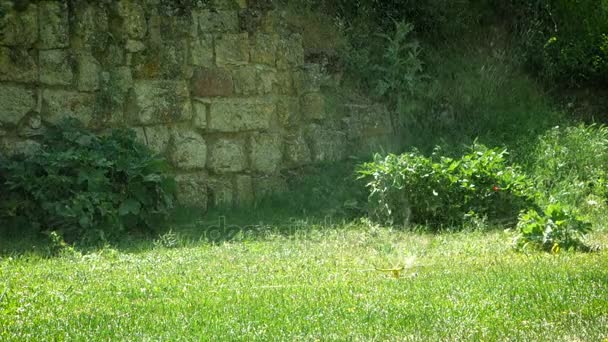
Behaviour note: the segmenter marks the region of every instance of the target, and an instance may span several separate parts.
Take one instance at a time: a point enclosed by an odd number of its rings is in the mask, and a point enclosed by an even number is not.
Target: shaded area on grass
[[[344,162],[313,165],[300,169],[286,171],[284,175],[289,184],[290,191],[265,198],[249,207],[216,207],[206,211],[196,208],[175,208],[167,221],[153,228],[154,233],[132,232],[119,239],[95,245],[79,245],[78,249],[87,252],[109,245],[120,250],[131,251],[142,251],[153,247],[165,234],[167,239],[173,239],[171,235],[179,236],[181,240],[218,243],[256,236],[262,237],[271,234],[293,235],[313,227],[326,227],[344,223],[365,215],[367,196],[364,186],[355,173],[355,166],[360,160],[352,159]],[[16,236],[5,235],[0,237],[0,256],[27,254],[50,255],[56,247],[47,234],[28,234]]]

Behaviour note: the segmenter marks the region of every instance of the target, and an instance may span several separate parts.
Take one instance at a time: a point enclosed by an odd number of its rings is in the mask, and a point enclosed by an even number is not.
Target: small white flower
[[[598,203],[596,200],[589,200],[588,199],[587,204],[591,206],[595,206],[599,204]]]

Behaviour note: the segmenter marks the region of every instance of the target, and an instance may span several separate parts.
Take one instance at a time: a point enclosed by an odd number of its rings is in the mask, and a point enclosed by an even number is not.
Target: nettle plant
[[[374,161],[360,166],[358,172],[362,178],[366,179],[370,194],[370,204],[373,216],[390,224],[411,222],[437,228],[443,226],[456,226],[462,224],[469,217],[486,217],[490,219],[505,219],[514,221],[519,211],[532,205],[533,199],[531,183],[517,165],[509,165],[505,159],[507,150],[491,149],[476,143],[468,153],[457,159],[439,155],[441,152],[438,148],[430,157],[426,157],[415,151],[399,155],[391,154],[385,157],[376,154]]]
[[[86,129],[77,120],[69,119],[47,129],[40,141],[40,149],[33,154],[10,156],[0,164],[1,185],[0,220],[4,222],[3,227],[11,227],[18,235],[33,230],[39,232],[57,231],[68,241],[95,241],[112,239],[127,231],[152,229],[154,223],[166,216],[174,204],[175,181],[168,173],[170,169],[166,162],[136,141],[133,131],[120,129],[112,130],[107,134],[99,136]]]

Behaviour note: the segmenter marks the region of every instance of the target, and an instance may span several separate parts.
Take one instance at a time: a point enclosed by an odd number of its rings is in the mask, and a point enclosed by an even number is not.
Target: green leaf
[[[119,215],[121,216],[125,216],[129,214],[139,215],[141,208],[141,204],[137,200],[130,198],[129,198],[122,203],[119,208]]]

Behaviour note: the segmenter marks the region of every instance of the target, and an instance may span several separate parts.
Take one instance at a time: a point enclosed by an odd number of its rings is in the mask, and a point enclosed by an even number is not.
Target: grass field
[[[446,233],[435,235],[397,231],[362,221],[335,224],[292,221],[275,231],[275,226],[252,225],[247,234],[235,233],[230,241],[210,242],[196,225],[154,241],[125,242],[124,246],[81,252],[66,247],[55,257],[44,257],[32,252],[0,257],[0,341],[48,340],[407,340],[512,340],[605,341],[608,337],[608,255],[605,251],[594,253],[562,253],[555,255],[539,252],[517,253],[509,245],[511,234],[503,231]],[[591,238],[604,247],[608,245],[608,233],[597,233]],[[378,270],[405,267],[398,275]]]

